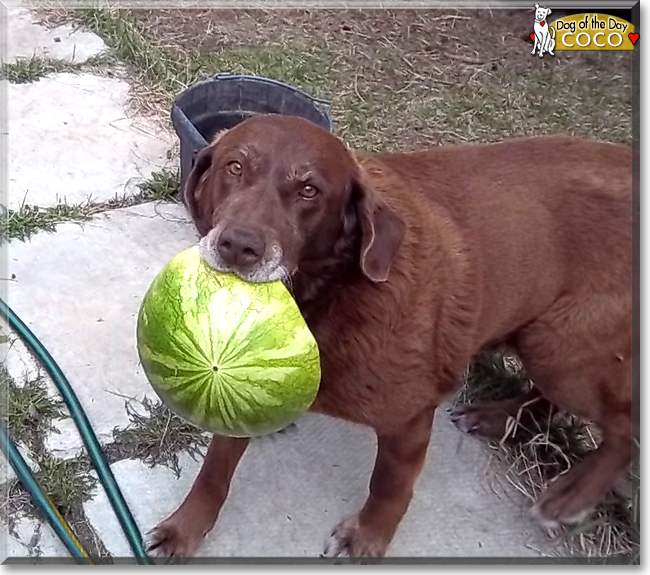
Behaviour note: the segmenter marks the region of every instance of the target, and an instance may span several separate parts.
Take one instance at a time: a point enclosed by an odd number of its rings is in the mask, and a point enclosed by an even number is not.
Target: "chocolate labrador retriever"
[[[456,390],[466,366],[479,350],[503,341],[515,349],[544,400],[597,424],[604,438],[599,448],[552,484],[535,505],[536,514],[546,523],[570,522],[594,508],[631,461],[632,152],[624,146],[564,137],[521,138],[497,144],[448,146],[411,154],[355,154],[326,130],[300,118],[266,115],[249,119],[219,136],[198,157],[185,189],[185,200],[200,234],[201,255],[210,266],[255,282],[282,280],[289,286],[318,342],[322,361],[322,384],[313,411],[373,427],[379,440],[376,461],[364,508],[334,528],[326,551],[330,556],[383,556],[411,501],[414,485],[425,459],[436,407]],[[198,478],[181,506],[149,534],[149,550],[153,555],[179,557],[191,556],[216,521],[228,493],[233,474],[249,440],[214,436]],[[508,418],[536,397],[532,394],[511,401],[462,407],[452,414],[459,428],[485,435],[502,435]]]

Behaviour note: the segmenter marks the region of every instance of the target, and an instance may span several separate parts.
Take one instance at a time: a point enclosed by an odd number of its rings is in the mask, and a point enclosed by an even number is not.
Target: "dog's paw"
[[[539,499],[530,511],[531,516],[547,529],[557,529],[562,525],[569,525],[579,523],[591,513],[594,507],[586,502],[582,502],[584,491],[581,485],[580,477],[574,470],[557,479]]]
[[[362,528],[356,515],[337,525],[333,530],[326,544],[324,552],[324,557],[337,558],[380,558],[384,556],[388,543],[377,536],[370,533]]]
[[[541,525],[548,530],[555,531],[559,530],[562,525],[574,525],[583,521],[592,512],[589,510],[581,511],[570,516],[566,516],[560,513],[557,513],[546,506],[540,501],[530,509],[530,516],[534,519]]]
[[[173,521],[167,520],[154,528],[146,534],[144,542],[146,551],[151,558],[158,559],[166,559],[168,563],[175,562],[175,563],[182,562],[193,556],[200,545],[203,538],[187,530],[179,529]]]
[[[458,406],[449,412],[450,419],[459,430],[469,434],[483,437],[489,439],[501,439],[505,433],[506,429],[508,414],[495,405],[485,404],[479,404],[473,405],[463,404]]]
[[[462,404],[452,409],[448,410],[449,418],[458,430],[471,434],[476,433],[479,429],[481,421],[475,408],[467,404]]]

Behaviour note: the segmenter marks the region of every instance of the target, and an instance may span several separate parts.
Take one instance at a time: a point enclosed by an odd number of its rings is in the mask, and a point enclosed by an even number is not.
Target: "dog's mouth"
[[[253,266],[245,267],[229,265],[221,258],[215,246],[214,237],[218,235],[211,232],[199,241],[199,252],[202,259],[208,266],[217,271],[227,273],[232,273],[245,281],[252,283],[266,283],[281,280],[288,288],[291,284],[291,278],[287,269],[282,263],[282,248],[276,244],[270,246],[262,259]]]

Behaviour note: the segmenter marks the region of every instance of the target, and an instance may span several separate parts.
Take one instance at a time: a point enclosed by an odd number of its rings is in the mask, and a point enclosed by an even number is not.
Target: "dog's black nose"
[[[234,227],[227,228],[222,232],[218,241],[217,249],[220,256],[224,262],[228,265],[247,268],[252,266],[260,261],[264,255],[265,247],[264,239],[261,233],[254,230]]]

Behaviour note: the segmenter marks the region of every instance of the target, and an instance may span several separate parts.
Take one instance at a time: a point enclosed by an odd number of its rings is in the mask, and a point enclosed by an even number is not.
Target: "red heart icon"
[[[631,41],[634,46],[639,37],[639,34],[637,33],[629,33],[628,36]]]
[[[542,23],[541,21],[541,26],[544,26],[545,25],[545,21],[543,21]]]
[[[533,40],[535,40],[535,35],[536,34],[532,33],[530,35],[531,40],[535,41]]]

